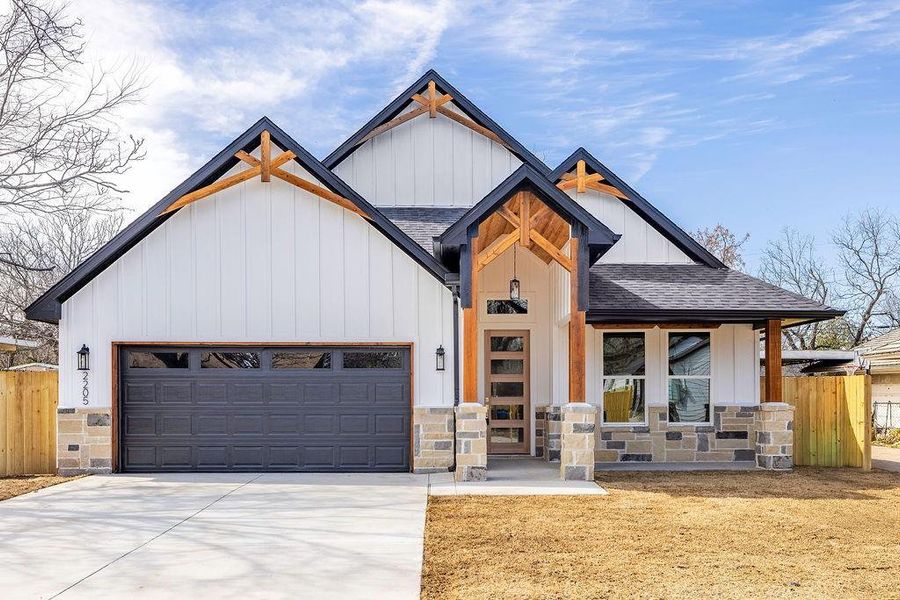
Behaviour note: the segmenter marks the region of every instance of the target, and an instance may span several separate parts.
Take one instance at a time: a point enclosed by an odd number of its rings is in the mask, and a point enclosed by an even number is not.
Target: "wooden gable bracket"
[[[522,247],[530,247],[532,242],[542,249],[554,260],[569,272],[573,271],[573,264],[570,258],[566,255],[536,230],[535,225],[545,212],[546,205],[530,216],[530,196],[525,192],[518,192],[516,196],[520,214],[516,215],[503,204],[495,211],[514,227],[513,231],[496,239],[486,248],[479,253],[476,260],[476,270],[481,270],[515,243],[519,242]]]
[[[438,113],[486,137],[512,151],[508,144],[492,131],[467,117],[451,110],[444,105],[453,100],[452,96],[448,94],[438,95],[435,83],[432,79],[428,84],[426,95],[413,94],[411,98],[420,105],[416,108],[378,126],[361,139],[358,145],[362,144],[378,135],[396,127],[421,115],[428,113],[430,118],[436,118]]]
[[[236,153],[235,157],[248,164],[249,168],[182,196],[172,203],[161,212],[160,216],[173,212],[201,199],[258,176],[264,182],[269,182],[272,175],[276,177],[324,199],[332,202],[370,221],[369,216],[349,200],[321,186],[301,178],[279,168],[297,156],[291,151],[286,151],[273,158],[271,156],[271,138],[268,131],[263,131],[260,137],[260,160],[242,150]]]
[[[587,175],[585,161],[580,159],[576,164],[576,173],[566,173],[562,175],[563,181],[556,185],[562,190],[576,188],[576,193],[585,193],[587,189],[590,189],[612,195],[622,200],[628,200],[627,196],[617,188],[611,185],[598,173]]]

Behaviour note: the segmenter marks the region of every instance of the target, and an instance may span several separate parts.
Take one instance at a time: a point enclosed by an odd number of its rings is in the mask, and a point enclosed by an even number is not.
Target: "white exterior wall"
[[[623,236],[604,256],[599,259],[600,263],[682,264],[693,264],[692,260],[636,213],[627,206],[627,202],[592,189],[578,195],[574,189],[566,190],[569,196],[582,205],[613,232]]]
[[[708,330],[711,334],[711,396],[713,405],[759,405],[759,332],[753,330],[749,324],[728,324]],[[666,406],[668,402],[667,349],[668,334],[671,330],[654,328],[645,330],[637,330],[645,333],[646,363],[646,390],[648,406]],[[589,327],[587,343],[587,377],[588,401],[598,406],[602,404],[602,331]],[[628,330],[607,330],[621,333]]]
[[[213,342],[414,342],[414,402],[421,406],[453,406],[452,296],[450,291],[362,218],[276,178],[266,185],[256,179],[205,198],[179,211],[63,304],[60,325],[60,407],[81,407],[82,383],[75,366],[75,352],[85,343],[92,349],[88,406],[109,407],[111,400],[111,345],[112,341]],[[447,350],[446,371],[436,372],[434,352],[441,343]],[[291,162],[283,168],[314,181],[298,164]]]
[[[375,206],[473,206],[523,163],[504,147],[441,114],[432,120],[427,114],[415,118],[365,142],[333,169],[336,174]],[[457,112],[461,112],[452,103],[444,105]],[[403,112],[413,109],[411,104]]]

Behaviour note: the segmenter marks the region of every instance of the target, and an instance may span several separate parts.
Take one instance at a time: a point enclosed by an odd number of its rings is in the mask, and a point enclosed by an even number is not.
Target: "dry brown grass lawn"
[[[609,497],[431,497],[428,510],[422,595],[424,599],[537,598],[900,598],[900,473],[804,468],[789,474],[755,473],[604,473],[597,479],[609,492]]]
[[[75,479],[78,477],[65,477],[53,475],[37,475],[31,476],[0,477],[0,501],[40,489]]]

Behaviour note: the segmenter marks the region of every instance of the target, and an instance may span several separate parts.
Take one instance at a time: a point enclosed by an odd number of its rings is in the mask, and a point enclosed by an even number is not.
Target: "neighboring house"
[[[839,368],[834,373],[851,374],[858,368],[856,351],[850,350],[828,350],[782,350],[782,376],[803,376],[809,374],[808,368],[814,365],[832,365]],[[765,358],[765,351],[760,350],[761,375],[765,376],[764,362]]]
[[[9,368],[10,364],[16,360],[15,354],[20,351],[25,350],[32,349],[40,347],[41,343],[33,340],[20,339],[8,336],[0,336],[0,351],[3,355],[3,367]]]
[[[871,385],[874,417],[876,427],[880,429],[900,428],[900,329],[896,329],[861,344],[850,351],[852,356],[843,360],[825,359],[817,360],[802,370],[807,374],[861,374],[866,373],[871,376]]]
[[[595,463],[626,461],[691,462],[756,460],[765,467],[790,465],[790,442],[766,438],[774,423],[786,430],[789,419],[759,419],[759,330],[831,318],[839,312],[726,267],[583,148],[551,170],[436,72],[429,71],[321,162],[264,117],[28,308],[28,318],[60,324],[60,466],[63,470],[172,471],[428,471],[455,468],[459,479],[484,477],[487,453],[541,456],[558,462],[565,478],[590,478]],[[89,370],[78,371],[81,349],[89,351]]]

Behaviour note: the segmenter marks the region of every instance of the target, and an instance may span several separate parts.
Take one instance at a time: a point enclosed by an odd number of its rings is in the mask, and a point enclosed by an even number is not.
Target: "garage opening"
[[[119,395],[117,417],[119,469],[128,472],[217,471],[334,472],[409,471],[411,404],[410,354],[406,346],[301,346],[226,346],[216,347],[122,346],[118,348]]]

